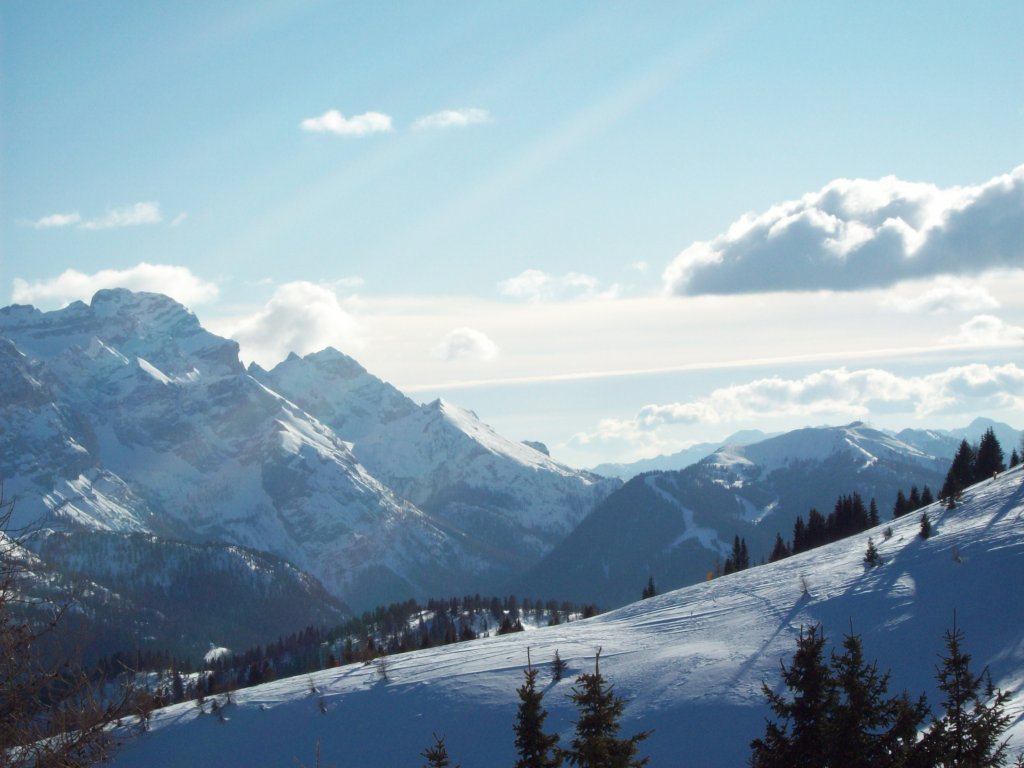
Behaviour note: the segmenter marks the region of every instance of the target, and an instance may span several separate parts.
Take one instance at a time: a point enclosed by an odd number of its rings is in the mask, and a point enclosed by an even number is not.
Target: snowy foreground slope
[[[744,766],[751,739],[762,734],[766,709],[760,688],[762,680],[778,686],[780,658],[790,661],[800,627],[821,622],[834,646],[851,627],[862,636],[866,655],[893,671],[892,690],[925,691],[934,707],[938,701],[932,675],[955,609],[977,672],[988,664],[996,686],[1013,690],[1024,689],[1024,472],[1019,468],[969,489],[957,509],[928,508],[934,535],[920,540],[916,514],[892,523],[893,537],[883,541],[884,524],[872,531],[790,559],[659,596],[586,621],[391,657],[385,683],[372,666],[352,665],[237,692],[223,722],[189,702],[155,713],[151,731],[128,742],[113,764],[119,766],[313,766],[319,739],[322,766],[417,766],[433,732],[444,735],[453,761],[467,768],[513,764],[512,728],[528,648],[542,673],[549,728],[570,739],[574,712],[567,698],[576,673],[592,668],[594,651],[602,646],[602,671],[628,701],[623,732],[656,729],[643,748],[654,766]],[[1013,744],[1024,749],[1023,692],[1011,702]],[[871,534],[886,563],[867,571],[861,559]],[[551,684],[550,661],[557,649],[570,668],[562,682]]]

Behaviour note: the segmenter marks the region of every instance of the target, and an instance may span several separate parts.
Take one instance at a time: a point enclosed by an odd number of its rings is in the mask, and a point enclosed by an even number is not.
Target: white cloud
[[[218,325],[217,331],[234,339],[240,344],[242,359],[254,361],[265,367],[273,366],[292,352],[303,355],[331,346],[349,351],[363,347],[362,329],[354,317],[342,305],[332,287],[303,281],[281,284],[266,305],[252,315],[232,323]]]
[[[935,281],[935,285],[923,293],[910,297],[894,295],[885,298],[884,303],[904,313],[938,313],[972,311],[997,308],[1001,303],[982,285],[968,283],[954,279],[943,277]]]
[[[82,220],[80,215],[77,211],[68,213],[57,213],[45,216],[33,222],[32,226],[38,229],[60,228],[78,224]]]
[[[597,278],[586,274],[571,272],[561,276],[554,276],[540,270],[528,269],[518,275],[500,282],[498,286],[499,292],[507,297],[533,302],[581,299],[605,299],[616,298],[619,293],[619,286],[615,284],[604,290],[599,290],[599,282]]]
[[[28,303],[44,307],[64,305],[75,300],[89,301],[96,292],[102,289],[119,287],[137,291],[159,292],[169,296],[188,306],[210,302],[218,296],[218,289],[215,284],[198,278],[187,267],[142,262],[135,266],[121,270],[107,269],[89,275],[73,269],[68,269],[55,278],[31,283],[17,278],[13,281],[12,300],[16,303]]]
[[[176,216],[171,222],[169,226],[176,227],[182,224],[188,217],[188,213],[183,211]]]
[[[158,223],[162,221],[159,203],[149,201],[141,202],[120,208],[110,209],[103,216],[92,219],[84,220],[79,224],[80,228],[90,230],[99,230]]]
[[[1024,327],[1010,325],[999,318],[991,315],[978,315],[960,326],[959,333],[943,340],[949,343],[976,346],[1001,346],[1017,344],[1024,345]]]
[[[447,334],[434,351],[436,357],[448,361],[466,360],[487,361],[495,359],[499,353],[499,348],[487,335],[476,329],[465,327],[460,327],[453,330]]]
[[[414,129],[430,129],[460,127],[490,122],[491,116],[487,110],[476,108],[462,108],[464,109],[444,110],[417,118],[412,125]]]
[[[151,201],[145,201],[118,208],[109,209],[103,216],[86,219],[81,216],[79,212],[49,214],[31,223],[35,229],[45,229],[69,227],[73,226],[79,229],[90,230],[99,230],[158,223],[163,221],[159,203]],[[172,223],[173,227],[181,222],[186,214],[182,214]]]
[[[1012,363],[999,366],[980,364],[955,367],[929,375],[904,377],[881,369],[848,370],[844,368],[822,370],[798,379],[786,379],[776,376],[714,390],[707,396],[689,401],[645,406],[631,419],[611,419],[600,422],[594,432],[575,436],[578,443],[624,439],[636,443],[649,443],[658,440],[658,430],[679,425],[709,424],[714,425],[783,417],[824,417],[856,419],[873,415],[907,413],[918,417],[959,410],[982,412],[987,409],[1024,409],[1024,369]]]
[[[977,274],[996,268],[1019,268],[1024,261],[1024,165],[978,186],[941,188],[931,184],[906,182],[891,176],[878,180],[835,180],[819,191],[773,207],[759,215],[747,214],[735,222],[726,232],[710,241],[695,242],[675,258],[662,274],[667,292],[678,295],[749,293],[773,291],[851,290],[889,286],[904,280],[940,275]]]
[[[304,119],[300,124],[300,128],[304,131],[318,133],[331,133],[343,136],[360,137],[379,132],[390,132],[392,128],[392,120],[390,116],[377,112],[368,112],[346,119],[339,111],[331,109],[318,117]]]

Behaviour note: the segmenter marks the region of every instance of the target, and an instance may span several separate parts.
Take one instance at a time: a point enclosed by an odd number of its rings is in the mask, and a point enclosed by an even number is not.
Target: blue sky
[[[331,343],[420,400],[441,396],[473,409],[509,437],[546,441],[556,457],[581,465],[666,452],[753,426],[769,430],[863,418],[881,426],[957,426],[980,414],[1022,425],[1024,338],[1024,6],[1019,3],[392,3],[133,3],[7,2],[0,5],[0,299],[52,309],[110,284],[169,292],[194,310],[207,327],[240,340],[245,358],[270,366],[292,349],[304,354]]]

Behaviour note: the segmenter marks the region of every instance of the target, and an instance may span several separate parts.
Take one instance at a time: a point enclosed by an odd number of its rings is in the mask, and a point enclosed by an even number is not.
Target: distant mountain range
[[[912,485],[938,490],[949,467],[949,459],[964,436],[979,437],[990,425],[1001,435],[1008,451],[1019,442],[1020,433],[1007,426],[979,419],[958,433],[907,431],[895,436],[858,422],[846,426],[801,429],[745,446],[729,444],[682,470],[646,473],[633,478],[604,501],[578,528],[512,587],[520,594],[535,594],[543,587],[577,601],[616,607],[636,599],[650,576],[665,590],[698,582],[721,566],[737,535],[745,540],[754,563],[768,557],[777,533],[791,541],[794,521],[814,507],[827,517],[839,495],[860,494],[866,506],[874,498],[882,520],[890,519],[897,491],[909,492]]]

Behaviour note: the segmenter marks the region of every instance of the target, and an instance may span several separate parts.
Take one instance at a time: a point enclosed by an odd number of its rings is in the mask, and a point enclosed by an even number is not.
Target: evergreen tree
[[[907,499],[908,512],[914,511],[921,507],[921,499],[919,490],[916,485],[912,485],[909,495]]]
[[[619,721],[625,707],[625,701],[615,695],[611,686],[606,683],[599,669],[600,649],[595,659],[595,666],[593,674],[583,674],[578,677],[571,698],[580,715],[575,722],[575,735],[571,743],[571,749],[564,754],[571,765],[587,768],[635,768],[648,764],[648,758],[637,758],[638,745],[650,735],[650,731],[640,732],[626,739],[620,739],[617,735],[620,729]]]
[[[556,746],[559,739],[558,734],[545,734],[543,728],[547,713],[542,705],[543,693],[536,688],[536,679],[538,671],[530,666],[528,661],[528,667],[524,673],[525,679],[523,684],[517,691],[520,700],[516,721],[513,727],[515,734],[515,746],[519,758],[515,764],[515,768],[556,768],[562,764],[562,758]]]
[[[653,578],[653,576],[649,576],[647,584],[642,592],[642,599],[647,599],[653,597],[657,594]]]
[[[921,497],[920,502],[921,506],[926,506],[931,504],[935,501],[932,491],[928,485],[924,485],[921,493]]]
[[[868,538],[868,545],[863,560],[866,565],[870,567],[876,567],[883,564],[883,559],[875,546],[871,537]]]
[[[869,504],[868,521],[868,526],[873,527],[878,525],[880,521],[880,518],[877,504],[875,498],[872,497]]]
[[[561,681],[567,666],[567,663],[561,658],[557,649],[556,648],[552,664],[552,676],[554,681],[557,682]]]
[[[792,554],[789,548],[781,536],[782,535],[777,533],[776,539],[773,548],[769,557],[769,562],[775,562],[790,556]]]
[[[917,703],[911,703],[906,692],[894,697],[888,697],[889,673],[880,674],[876,663],[869,664],[864,660],[861,639],[852,633],[844,638],[842,655],[832,654],[832,672],[837,692],[833,711],[829,716],[829,747],[831,751],[828,765],[849,768],[875,768],[904,766],[915,747],[918,728],[928,713],[923,695]]]
[[[1020,459],[1018,454],[1016,448],[1014,448],[1011,453],[1009,463],[1009,468],[1014,468],[1020,463]]]
[[[898,518],[904,515],[909,511],[908,507],[908,503],[903,491],[900,488],[897,493],[896,501],[895,501],[892,515],[894,519]]]
[[[1000,738],[1012,719],[1004,710],[1012,694],[994,689],[986,691],[983,685],[987,670],[975,676],[970,669],[970,655],[962,650],[963,632],[956,627],[955,615],[953,628],[945,632],[946,655],[941,657],[942,664],[937,670],[938,687],[944,697],[941,703],[944,711],[941,717],[933,721],[921,744],[928,765],[940,765],[946,768],[994,768],[1003,764],[1007,754],[1007,740]]]
[[[974,471],[974,482],[979,482],[1005,470],[1004,454],[1000,444],[991,426],[985,432],[980,441],[976,453]]]
[[[921,538],[926,539],[930,537],[932,528],[931,527],[931,522],[927,512],[926,512],[921,515],[920,522],[920,530],[919,534]]]
[[[956,499],[965,488],[975,482],[975,451],[964,438],[961,443],[945,478],[939,497],[944,500]]]
[[[787,698],[763,683],[762,689],[778,722],[767,721],[765,737],[756,739],[751,743],[752,752],[751,767],[756,768],[820,768],[828,764],[829,742],[828,713],[834,710],[837,696],[835,685],[824,658],[824,635],[819,624],[806,631],[802,628],[797,641],[797,648],[789,668],[782,662],[782,679],[791,696]]]
[[[433,734],[435,741],[434,746],[426,748],[421,754],[427,761],[424,768],[447,768],[450,764],[450,760],[448,755],[443,737],[439,737],[436,733]],[[459,768],[459,766],[454,767]]]

